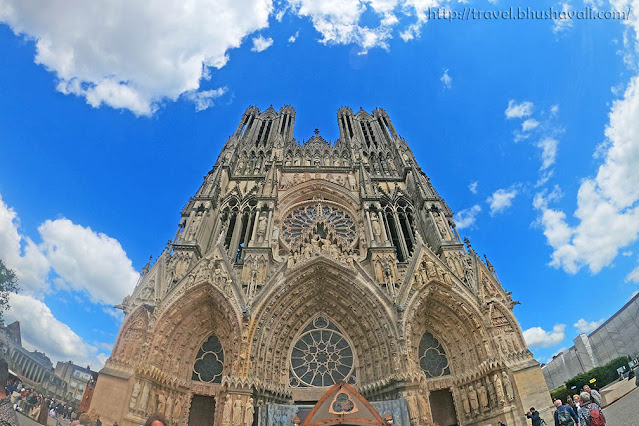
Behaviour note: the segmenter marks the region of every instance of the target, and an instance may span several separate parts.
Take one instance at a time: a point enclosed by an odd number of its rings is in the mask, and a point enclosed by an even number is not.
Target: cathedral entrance
[[[431,392],[430,397],[431,410],[433,418],[433,422],[441,426],[454,426],[458,425],[456,412],[451,391],[448,388]]]
[[[189,416],[188,426],[214,426],[215,400],[213,397],[198,395],[194,395],[191,402],[191,406]]]

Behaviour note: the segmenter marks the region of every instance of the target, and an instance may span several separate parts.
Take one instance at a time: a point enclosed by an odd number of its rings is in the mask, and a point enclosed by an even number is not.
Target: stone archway
[[[289,376],[290,353],[304,325],[319,315],[331,318],[352,344],[357,366],[357,378],[355,382],[358,386],[388,377],[398,370],[398,358],[397,335],[393,313],[376,294],[377,289],[362,282],[353,271],[319,256],[297,271],[284,282],[278,284],[257,309],[252,331],[253,345],[251,356],[251,375],[279,386],[290,387]],[[305,401],[317,400],[326,388],[316,391],[311,397],[299,397]]]

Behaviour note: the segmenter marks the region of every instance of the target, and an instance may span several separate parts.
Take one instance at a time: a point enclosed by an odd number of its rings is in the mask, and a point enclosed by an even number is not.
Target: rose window
[[[449,364],[444,350],[440,343],[430,332],[426,332],[421,339],[419,347],[419,365],[429,378],[438,377],[450,374]]]
[[[292,350],[290,364],[290,385],[294,387],[317,387],[330,386],[340,381],[355,383],[354,355],[350,344],[336,326],[324,317],[318,317],[303,330]]]
[[[282,230],[282,236],[289,246],[292,242],[311,234],[319,234],[323,239],[329,233],[349,244],[353,242],[357,234],[354,222],[348,214],[342,210],[336,207],[322,203],[318,203],[314,205],[307,205],[299,208],[290,213],[283,221]]]
[[[203,343],[198,353],[193,367],[192,380],[213,383],[221,383],[222,371],[223,370],[224,356],[222,346],[217,336],[213,333],[206,342]]]

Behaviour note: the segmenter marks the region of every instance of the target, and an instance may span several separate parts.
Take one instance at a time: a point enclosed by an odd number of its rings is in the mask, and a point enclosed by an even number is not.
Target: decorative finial
[[[314,132],[316,136],[319,135],[319,129],[316,128],[314,131]]]

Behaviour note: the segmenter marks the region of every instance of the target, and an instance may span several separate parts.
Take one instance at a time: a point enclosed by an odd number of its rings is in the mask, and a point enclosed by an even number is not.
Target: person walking
[[[577,415],[569,405],[563,405],[561,400],[557,399],[554,404],[557,409],[554,414],[555,426],[566,426],[564,425],[572,426],[579,425],[579,420]]]
[[[597,404],[597,405],[601,407],[601,403],[602,403],[600,394],[597,390],[593,389],[591,389],[589,385],[584,385],[583,387],[583,391],[588,393],[590,396],[590,400]]]
[[[534,407],[531,407],[529,411],[526,415],[526,417],[532,420],[532,426],[542,426],[542,419],[541,419],[538,411],[536,411]]]
[[[600,406],[596,403],[591,401],[590,393],[585,392],[580,393],[581,406],[578,413],[580,426],[605,426],[605,418],[601,410]]]

